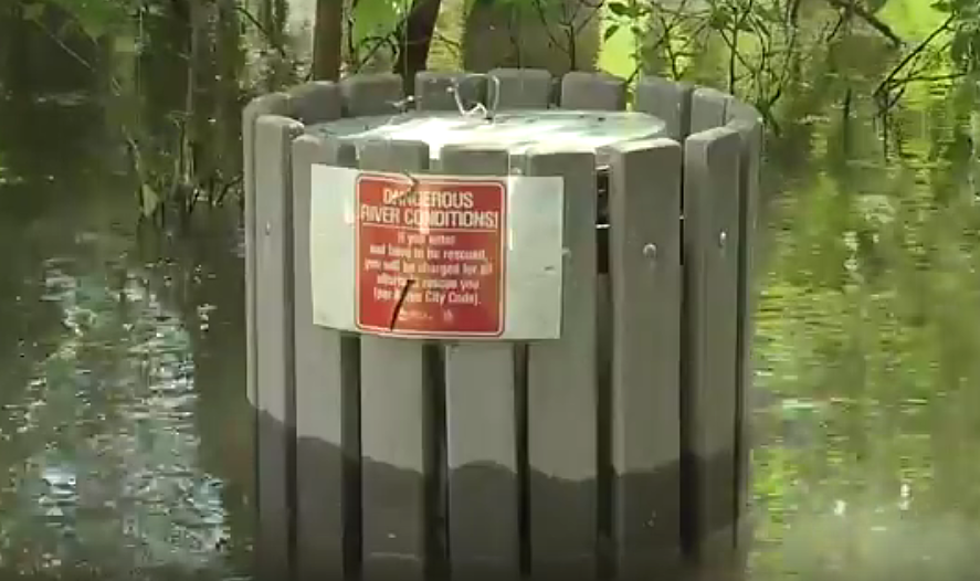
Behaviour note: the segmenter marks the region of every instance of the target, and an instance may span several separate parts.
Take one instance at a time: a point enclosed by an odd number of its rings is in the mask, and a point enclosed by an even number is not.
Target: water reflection
[[[241,396],[241,373],[223,376],[198,355],[199,350],[212,349],[211,357],[238,361],[239,310],[221,303],[188,305],[175,296],[169,289],[176,285],[147,267],[105,268],[106,262],[75,259],[49,259],[42,264],[43,289],[38,306],[53,306],[58,312],[58,329],[51,338],[50,353],[37,357],[19,355],[25,365],[0,368],[0,383],[4,388],[0,441],[0,570],[11,572],[92,572],[108,578],[129,578],[131,571],[192,571],[197,569],[232,575],[231,555],[238,550],[231,538],[236,519],[229,514],[229,508],[242,508],[242,499],[228,498],[232,471],[213,460],[229,452],[229,437],[220,433],[235,422],[235,399]],[[226,427],[202,427],[201,417],[215,416],[219,409]],[[207,266],[199,266],[197,286],[216,277]]]
[[[980,374],[976,356],[980,343],[975,321],[980,309],[977,238],[980,210],[970,176],[977,168],[970,122],[975,97],[971,86],[919,87],[896,111],[884,136],[872,103],[849,99],[862,85],[853,80],[826,84],[839,101],[801,110],[806,130],[790,129],[792,138],[807,137],[795,153],[777,153],[806,164],[770,166],[778,175],[768,223],[769,250],[756,336],[758,398],[755,500],[759,515],[754,577],[765,579],[858,579],[862,580],[975,579],[980,568],[980,489],[974,457],[980,452]]]
[[[129,159],[120,133],[117,106],[126,105],[104,89],[104,79],[69,59],[61,48],[41,39],[0,12],[0,128],[0,323],[0,577],[38,579],[229,579],[246,573],[251,534],[248,513],[249,435],[245,431],[242,350],[241,258],[233,251],[237,243],[234,215],[208,217],[209,229],[196,233],[138,234]],[[78,42],[80,57],[95,59],[90,43]]]

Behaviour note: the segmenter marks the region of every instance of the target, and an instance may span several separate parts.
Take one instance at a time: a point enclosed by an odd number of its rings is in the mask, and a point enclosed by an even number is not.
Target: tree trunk
[[[462,57],[465,70],[482,73],[497,67],[540,68],[547,69],[554,75],[562,75],[571,70],[592,71],[596,70],[602,42],[601,0],[519,0],[511,2],[475,2],[463,19]]]
[[[314,49],[313,72],[314,78],[318,80],[337,80],[340,73],[344,10],[343,0],[317,0],[316,19],[314,34]]]
[[[399,44],[399,52],[394,65],[394,72],[402,75],[406,94],[412,93],[414,89],[414,80],[416,73],[425,69],[430,47],[441,5],[441,0],[413,0],[412,6],[404,27],[404,37]]]
[[[216,130],[221,173],[223,178],[229,178],[241,171],[241,161],[242,149],[240,145],[241,135],[240,82],[245,63],[240,32],[241,28],[237,0],[218,0],[218,28],[216,42],[216,53],[217,69],[215,125]]]
[[[275,28],[275,8],[272,0],[261,0],[258,17],[263,29],[271,36]]]

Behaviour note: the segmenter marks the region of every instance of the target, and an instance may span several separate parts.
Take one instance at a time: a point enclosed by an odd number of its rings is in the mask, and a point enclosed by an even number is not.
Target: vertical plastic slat
[[[463,74],[452,72],[421,71],[416,74],[415,83],[415,95],[417,109],[433,111],[444,110],[456,110],[455,97],[450,90],[455,82]]]
[[[256,206],[255,161],[256,157],[255,136],[255,124],[260,116],[270,114],[285,115],[289,107],[289,96],[283,93],[273,93],[253,99],[244,109],[242,130],[243,140],[243,178],[245,198],[244,206],[246,301],[247,390],[249,402],[254,406],[257,400],[256,395],[257,375],[256,377],[257,346],[255,335],[256,306],[255,299],[255,248],[256,236],[255,213]]]
[[[751,398],[753,369],[752,360],[753,321],[756,297],[754,290],[759,194],[759,182],[763,140],[763,128],[761,117],[753,107],[740,103],[734,103],[729,109],[730,127],[738,131],[742,138],[742,149],[739,170],[741,244],[739,248],[739,342],[738,401],[739,405],[737,433],[738,443],[737,456],[738,466],[738,506],[739,522],[736,543],[741,552],[747,553],[752,539],[752,520],[750,516],[751,494],[751,453],[752,441],[751,418],[752,413]]]
[[[726,110],[732,97],[722,92],[712,88],[699,87],[693,91],[691,110],[691,134],[726,125]]]
[[[361,340],[361,441],[362,453],[363,577],[366,581],[397,579],[422,581],[425,573],[426,539],[428,521],[426,514],[426,473],[429,463],[428,421],[432,413],[428,396],[428,375],[424,359],[424,342],[364,335]],[[394,171],[417,171],[427,169],[429,154],[426,144],[413,142],[373,142],[363,145],[359,164],[362,169]]]
[[[331,81],[314,81],[293,87],[290,91],[290,112],[289,116],[307,125],[340,118],[342,112],[343,102],[339,85]]]
[[[463,77],[463,73],[428,71],[422,71],[416,74],[415,83],[415,92],[416,106],[418,110],[433,111],[457,111],[456,99],[452,91],[453,85]],[[469,79],[462,82],[459,88],[464,106],[471,107],[476,99],[482,100],[484,93],[484,83],[477,79]]]
[[[684,483],[686,540],[698,559],[701,571],[707,574],[719,567],[730,567],[733,553],[736,484],[735,480],[736,370],[738,256],[738,183],[737,177],[741,142],[739,134],[722,126],[693,135],[686,140],[684,169],[686,310],[685,381],[682,394],[683,421],[687,424],[683,442],[688,480]]]
[[[257,239],[258,233],[256,223],[257,204],[256,193],[256,124],[260,116],[270,114],[285,114],[288,109],[288,95],[280,92],[257,97],[244,108],[242,129],[243,141],[244,224],[245,254],[246,354],[246,385],[248,401],[253,408],[258,408],[258,340],[256,331],[258,316],[256,296],[258,283],[256,275]],[[263,432],[258,411],[246,419],[253,435],[251,452],[254,463],[254,474],[246,485],[253,504],[259,504],[260,442]]]
[[[635,106],[636,110],[655,116],[663,120],[666,125],[666,136],[676,140],[683,140],[691,131],[691,101],[694,89],[690,86],[651,76],[643,76],[639,81],[636,89]]]
[[[259,116],[255,132],[256,154],[256,271],[257,406],[259,417],[259,443],[257,455],[259,519],[257,546],[261,571],[267,574],[282,576],[291,574],[294,533],[293,524],[295,493],[293,489],[295,420],[293,299],[292,176],[291,154],[292,140],[303,132],[303,125],[287,117]]]
[[[395,113],[399,111],[398,104],[403,98],[403,83],[400,76],[392,73],[377,73],[373,74],[359,74],[347,77],[339,83],[344,100],[344,117],[350,117],[365,116]]]
[[[599,229],[593,224],[595,244],[602,255],[597,255],[597,269],[593,276],[595,281],[596,337],[595,370],[596,420],[596,463],[604,468],[598,472],[596,484],[599,503],[597,510],[596,534],[604,538],[610,534],[611,516],[609,466],[610,460],[610,392],[612,349],[612,312],[609,270],[608,240],[609,228]],[[593,73],[574,71],[562,76],[559,102],[561,108],[581,110],[623,110],[626,105],[626,84],[624,80],[606,73]],[[606,213],[607,196],[593,202],[599,211]],[[597,567],[604,569],[608,564],[607,555],[596,555],[600,560]],[[608,221],[604,215],[601,221]]]
[[[353,569],[355,556],[345,553],[345,544],[358,527],[345,526],[345,505],[358,501],[346,486],[349,475],[345,469],[344,449],[352,444],[344,441],[344,424],[357,419],[350,416],[358,413],[358,380],[357,339],[313,324],[310,259],[311,169],[313,164],[350,167],[356,164],[353,148],[304,134],[293,145],[295,294],[297,478],[297,572],[299,581],[343,578],[344,572]]]
[[[564,75],[561,86],[560,107],[567,109],[592,110],[623,110],[626,106],[626,80],[607,73],[592,73],[573,71]]]
[[[680,254],[680,231],[682,151],[678,143],[667,138],[618,146],[611,157],[610,234],[613,322],[612,410],[613,532],[618,580],[652,579],[674,575],[680,563],[681,540],[679,535],[680,473],[680,349],[679,345],[681,285]]]
[[[545,69],[526,69],[498,68],[488,71],[490,75],[496,76],[500,82],[500,96],[498,104],[498,110],[513,109],[546,108],[551,101],[552,87],[552,75]],[[494,86],[491,82],[487,87],[488,95],[491,101],[493,97]]]
[[[461,342],[446,346],[446,374],[449,482],[449,541],[452,578],[461,581],[515,579],[519,577],[519,520],[515,399],[514,348],[509,342]],[[505,176],[508,170],[507,151],[448,146],[442,153],[442,172],[451,175]]]
[[[530,469],[530,544],[531,576],[536,579],[593,579],[596,574],[597,506],[597,482],[596,245],[594,232],[596,221],[596,160],[591,152],[532,152],[528,154],[525,174],[535,176],[560,176],[564,178],[564,225],[567,260],[563,272],[562,334],[559,340],[529,344],[528,350],[528,454]]]

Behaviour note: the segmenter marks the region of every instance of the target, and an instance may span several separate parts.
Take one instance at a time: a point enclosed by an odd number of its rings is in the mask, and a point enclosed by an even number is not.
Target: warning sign
[[[504,309],[504,248],[506,186],[503,180],[474,179],[422,176],[413,179],[399,174],[361,173],[356,180],[356,322],[359,329],[408,335],[459,336],[500,336],[503,331]]]

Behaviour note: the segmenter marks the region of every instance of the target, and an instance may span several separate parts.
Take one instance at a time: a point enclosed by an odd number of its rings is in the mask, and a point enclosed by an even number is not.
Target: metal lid
[[[426,142],[430,147],[430,157],[437,160],[443,146],[461,144],[500,146],[518,154],[533,146],[551,143],[600,150],[616,143],[652,138],[664,135],[665,123],[657,117],[637,112],[613,112],[586,110],[533,109],[500,111],[490,119],[481,116],[465,115],[452,111],[444,112],[427,111],[368,117],[347,118],[311,126],[308,130],[312,133],[348,139],[357,144],[376,139],[409,140]]]

